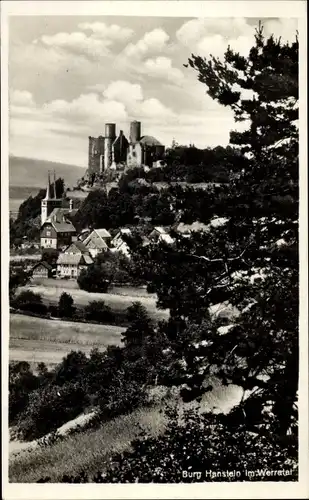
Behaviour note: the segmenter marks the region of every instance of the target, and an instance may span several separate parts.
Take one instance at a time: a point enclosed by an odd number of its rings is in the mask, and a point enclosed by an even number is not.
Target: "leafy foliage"
[[[24,266],[18,265],[14,265],[10,264],[9,287],[9,296],[12,301],[13,298],[18,288],[26,285],[29,280],[31,276],[31,272],[25,271]]]
[[[51,265],[53,267],[55,267],[59,254],[59,250],[52,248],[46,248],[42,249],[42,261],[44,261]]]
[[[275,477],[267,475],[264,471],[288,470],[289,474],[285,476],[281,475],[280,480],[286,481],[297,480],[297,468],[292,458],[297,458],[297,448],[287,441],[282,449],[276,441],[265,436],[261,438],[253,434],[249,434],[242,425],[238,424],[237,430],[231,428],[229,416],[208,414],[200,416],[191,410],[186,412],[182,423],[178,423],[177,414],[169,413],[169,421],[166,432],[160,438],[150,438],[143,440],[136,440],[133,444],[133,452],[126,452],[115,456],[113,461],[107,471],[101,475],[101,482],[131,482],[186,483],[210,481],[244,481],[257,480],[273,481]],[[255,475],[248,476],[248,471],[256,471]],[[238,474],[228,474],[236,470]]]
[[[58,313],[60,317],[70,318],[74,315],[75,309],[74,305],[74,301],[71,295],[65,292],[63,292],[60,297],[59,299],[58,308]]]
[[[60,388],[55,385],[49,385],[31,393],[29,399],[28,405],[22,414],[19,419],[19,429],[24,439],[30,440],[41,436],[56,429],[61,425],[69,420],[75,418],[78,414],[82,412],[86,404],[87,397],[81,386],[78,384],[68,382]]]
[[[104,293],[112,283],[130,283],[131,279],[130,272],[130,261],[126,256],[119,253],[115,253],[104,251],[96,256],[93,264],[89,265],[86,269],[82,271],[77,281],[81,289],[91,292],[99,292]]]
[[[85,319],[89,321],[95,321],[101,323],[109,323],[113,321],[113,314],[111,308],[105,304],[104,300],[99,300],[97,301],[90,301],[85,308]]]
[[[33,292],[30,290],[26,290],[21,292],[12,300],[11,299],[11,304],[14,308],[35,313],[44,315],[47,311],[47,307],[43,304],[41,295]]]

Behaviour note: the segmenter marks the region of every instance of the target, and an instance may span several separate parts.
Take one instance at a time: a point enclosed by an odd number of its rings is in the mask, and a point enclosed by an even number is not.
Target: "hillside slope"
[[[46,187],[46,185],[48,170],[55,171],[57,176],[64,178],[66,186],[73,186],[79,178],[80,178],[86,173],[86,167],[84,168],[77,166],[41,160],[10,156],[9,161],[9,182],[10,186],[40,188]]]

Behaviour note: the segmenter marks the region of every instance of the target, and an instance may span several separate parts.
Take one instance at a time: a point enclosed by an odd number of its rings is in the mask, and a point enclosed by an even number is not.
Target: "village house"
[[[132,234],[131,230],[128,228],[121,228],[111,242],[111,251],[115,253],[115,252],[123,254],[129,258],[130,256],[130,249],[126,241],[125,240],[125,236],[131,236]]]
[[[115,248],[119,247],[120,244],[124,242],[125,242],[124,237],[125,236],[131,236],[132,233],[130,229],[128,228],[121,228],[112,240],[111,243],[111,245]]]
[[[52,266],[46,262],[45,261],[41,261],[34,265],[32,269],[32,279],[37,279],[48,278],[52,277]]]
[[[107,230],[102,228],[103,229],[95,229],[91,232],[83,242],[85,246],[88,250],[93,258],[103,251],[105,251],[109,249],[111,238],[111,234]]]
[[[93,263],[93,260],[86,246],[82,242],[78,241],[74,241],[64,252],[60,253],[57,262],[57,276],[61,278],[66,278],[64,277],[75,279],[79,276],[82,270],[88,268],[86,267]]]
[[[55,208],[50,215],[41,226],[41,248],[47,248],[62,249],[70,245],[73,241],[77,240],[77,233],[75,228],[71,221],[67,219],[67,209]]]
[[[86,229],[82,229],[78,235],[78,240],[82,241],[83,242],[89,235],[90,233],[91,235],[92,230],[88,228],[84,228]]]
[[[148,239],[153,242],[160,243],[160,242],[164,242],[168,244],[173,244],[174,240],[169,234],[165,228],[157,226],[152,230],[148,236]]]
[[[206,225],[198,221],[196,221],[191,224],[186,224],[182,222],[181,222],[173,227],[173,230],[177,233],[184,237],[189,237],[193,234],[191,233],[202,232],[209,232],[209,226]]]
[[[122,242],[120,241],[117,246],[110,249],[112,253],[121,253],[127,257],[128,258],[130,258],[130,249],[127,243],[123,241]]]

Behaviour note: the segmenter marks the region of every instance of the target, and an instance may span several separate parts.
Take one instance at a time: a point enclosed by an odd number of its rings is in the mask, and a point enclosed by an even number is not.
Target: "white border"
[[[1,32],[2,36],[1,53],[1,143],[1,213],[1,248],[2,346],[2,435],[3,441],[2,455],[3,499],[43,500],[48,499],[69,499],[130,498],[134,499],[155,498],[246,498],[250,499],[263,498],[309,498],[308,473],[309,469],[308,450],[308,336],[307,275],[308,268],[307,205],[307,136],[306,132],[307,88],[307,50],[306,1],[227,1],[219,0],[202,2],[184,1],[137,1],[73,2],[56,1],[52,2],[6,1],[1,3]],[[68,16],[89,15],[106,15],[172,17],[238,17],[299,17],[300,65],[300,254],[300,342],[299,449],[299,482],[293,483],[256,482],[252,483],[215,483],[167,485],[129,485],[123,484],[117,485],[13,484],[8,484],[8,390],[8,334],[9,330],[8,277],[9,248],[8,241],[8,213],[9,209],[8,192],[8,21],[8,17],[14,15],[64,15]]]

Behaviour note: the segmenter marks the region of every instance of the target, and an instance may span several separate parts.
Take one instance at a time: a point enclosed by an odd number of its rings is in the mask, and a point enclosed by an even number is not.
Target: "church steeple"
[[[54,196],[54,199],[57,199],[56,184],[56,173],[54,169],[54,188],[53,190],[54,194],[53,192]]]
[[[57,198],[56,185],[56,175],[55,170],[53,176],[53,187],[51,184],[51,173],[52,172],[48,171],[48,181],[47,185],[45,198],[41,200],[41,226],[43,225],[53,211],[53,210],[57,208],[61,208],[63,200],[62,197]]]
[[[46,194],[44,199],[48,200],[51,199],[51,190],[50,177],[50,173],[48,170],[48,180],[47,185]]]

